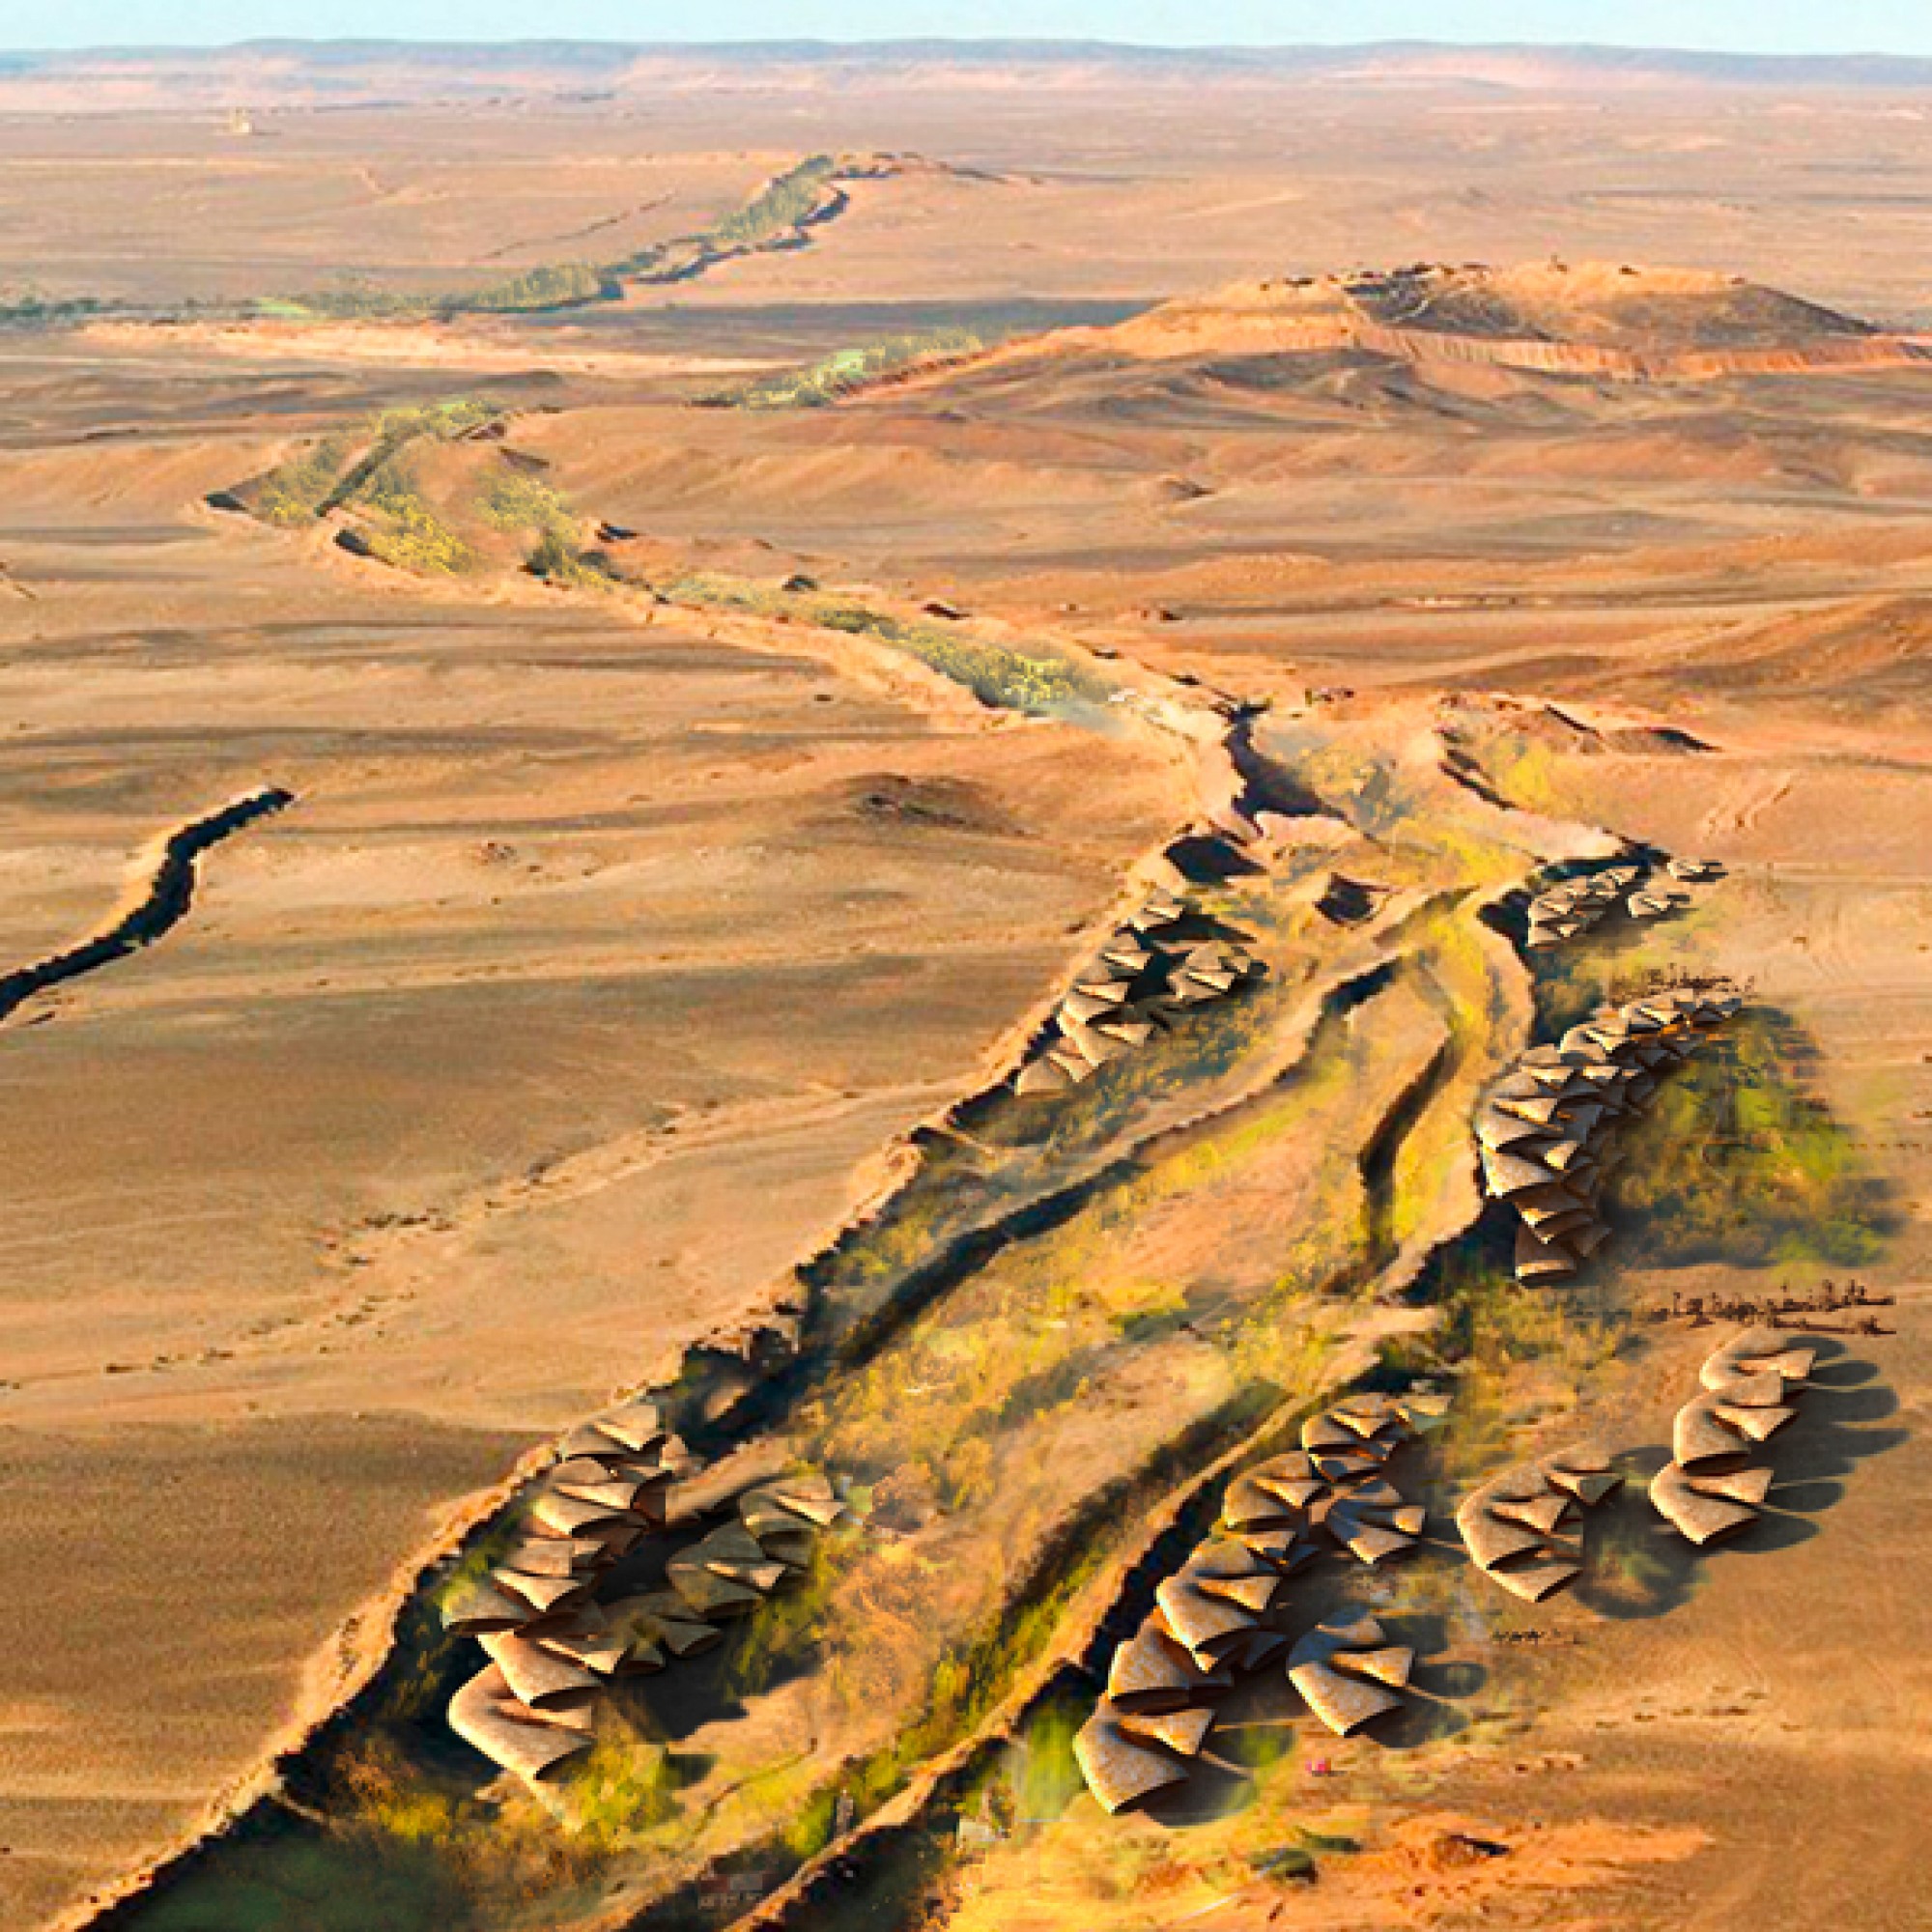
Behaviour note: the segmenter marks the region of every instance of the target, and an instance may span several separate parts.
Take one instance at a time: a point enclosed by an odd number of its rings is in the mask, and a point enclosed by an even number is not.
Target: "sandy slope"
[[[45,191],[8,244],[62,287],[232,294],[270,268],[468,274],[506,239],[539,251],[671,181],[656,221],[731,204],[793,144],[920,146],[988,172],[891,184],[802,252],[749,262],[637,314],[545,329],[271,341],[274,369],[166,334],[0,344],[0,640],[13,725],[0,789],[0,964],[39,956],[96,924],[152,835],[251,783],[288,783],[297,807],[214,855],[195,916],[153,952],[77,983],[0,1029],[11,1188],[0,1209],[0,1538],[39,1585],[0,1601],[0,1916],[36,1923],[179,1833],[370,1647],[355,1609],[526,1446],[742,1310],[881,1176],[880,1150],[977,1076],[1120,879],[1184,808],[1178,774],[1122,740],[989,721],[921,682],[846,679],[824,653],[729,641],[517,586],[402,586],[327,550],[193,508],[330,421],[491,380],[563,412],[519,420],[512,440],[588,513],[641,528],[650,567],[719,561],[773,581],[799,567],[1122,649],[1276,704],[1378,730],[1444,687],[1553,696],[1606,733],[1668,724],[1719,747],[1698,758],[1539,738],[1533,804],[1730,860],[1734,911],[1696,938],[1816,1036],[1819,1084],[1898,1188],[1903,1225],[1883,1265],[1906,1300],[1846,1455],[1785,1545],[1699,1569],[1670,1616],[1617,1621],[1566,1605],[1567,1665],[1485,1654],[1523,1742],[1446,1767],[1390,1754],[1534,1869],[1618,1888],[1605,1922],[1719,1928],[1895,1923],[1897,1817],[1923,1808],[1920,1450],[1926,1389],[1928,637],[1922,506],[1932,479],[1932,379],[1917,368],[1719,376],[1695,387],[1377,355],[1366,337],[1289,358],[1208,327],[1159,362],[1079,343],[812,415],[693,412],[663,378],[713,355],[881,329],[849,302],[1166,294],[1412,255],[1700,259],[1884,321],[1923,317],[1917,208],[1932,165],[1919,107],[1820,94],[1790,114],[1732,99],[1517,100],[1419,88],[1374,98],[1255,89],[1205,117],[1192,98],[1106,86],[1057,96],[884,88],[863,99],[665,99],[644,125],[585,109],[314,117],[243,145],[167,116],[0,128]],[[1435,1883],[1403,1850],[1424,1801],[1351,1747],[1349,1799],[1385,1838],[1354,1894],[1377,1923],[1576,1922],[1592,1903]],[[1625,1378],[1591,1393],[1631,1438],[1656,1441],[1668,1400]],[[1127,1364],[1122,1401],[1146,1429],[1166,1386]],[[1848,1641],[1847,1602],[1882,1609],[1885,1644]],[[1234,1227],[1265,1226],[1266,1191],[1236,1197]],[[1155,1227],[1145,1251],[1166,1266],[1189,1241]],[[1634,1254],[1617,1293],[1663,1289]],[[1826,1890],[1785,1883],[1794,1842]]]
[[[495,1485],[523,1447],[723,1322],[845,1210],[883,1146],[959,1088],[1113,883],[1113,867],[1166,829],[1161,770],[1049,729],[996,731],[844,686],[822,667],[538,604],[434,607],[353,572],[316,576],[276,540],[185,519],[175,478],[154,488],[146,462],[104,457],[81,477],[14,461],[11,490],[34,495],[37,527],[0,531],[0,550],[37,597],[0,610],[15,724],[3,797],[9,957],[27,958],[99,922],[154,831],[248,782],[272,777],[298,794],[291,811],[212,855],[195,912],[158,946],[23,1009],[0,1041],[13,1185],[3,1213],[7,1541],[46,1590],[9,1595],[4,1648],[32,1666],[9,1677],[0,1787],[7,1917],[20,1924],[156,1846],[255,1761],[298,1696],[337,1669],[317,1648],[464,1493]],[[907,812],[928,792],[950,809],[937,823]]]

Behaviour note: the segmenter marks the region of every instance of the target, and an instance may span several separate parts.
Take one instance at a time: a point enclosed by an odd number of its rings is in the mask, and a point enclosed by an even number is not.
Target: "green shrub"
[[[710,406],[761,410],[826,407],[888,377],[912,369],[944,364],[983,351],[987,345],[983,338],[963,328],[949,328],[900,335],[838,353],[805,368],[721,391],[702,399]]]
[[[1614,1192],[1618,1208],[1644,1218],[1646,1240],[1662,1261],[1683,1263],[1719,1258],[1741,1264],[1811,1261],[1845,1265],[1870,1262],[1881,1246],[1889,1216],[1880,1182],[1863,1169],[1850,1137],[1823,1103],[1802,1091],[1797,1073],[1806,1050],[1795,1025],[1777,1014],[1748,1010],[1661,1089],[1651,1112],[1625,1141],[1629,1156]]]
[[[494,526],[502,530],[573,531],[577,521],[568,503],[554,488],[538,478],[517,471],[504,471],[493,477],[485,487],[479,506],[481,516]]]
[[[401,467],[391,462],[375,471],[364,488],[361,500],[383,521],[368,536],[372,551],[383,562],[422,574],[455,575],[470,568],[474,558],[467,544],[434,513]]]

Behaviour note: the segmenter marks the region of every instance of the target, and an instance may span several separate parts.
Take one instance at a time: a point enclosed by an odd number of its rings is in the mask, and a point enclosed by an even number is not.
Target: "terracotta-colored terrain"
[[[1447,63],[1237,74],[910,59],[853,89],[813,64],[636,62],[582,100],[550,67],[350,79],[261,55],[195,71],[193,111],[153,112],[166,63],[0,75],[0,276],[113,311],[0,337],[0,637],[11,754],[0,777],[0,973],[63,953],[141,901],[165,836],[262,785],[293,798],[204,852],[186,910],[150,944],[28,994],[0,1023],[9,1153],[0,1297],[0,1918],[52,1926],[162,1870],[101,1921],[167,1932],[307,1926],[707,1925],[1234,1926],[1894,1927],[1917,1908],[1907,1820],[1924,1810],[1928,1188],[1932,1188],[1932,394],[1918,206],[1932,163],[1922,79]],[[724,1468],[803,1457],[855,1485],[868,1514],[789,1613],[751,1619],[709,1673],[639,1680],[602,1747],[654,1768],[554,1816],[448,1737],[421,1572],[502,1506],[556,1432],[634,1386],[660,1385]],[[1152,1585],[1147,1547],[1216,1468],[1378,1358],[1441,1375],[1453,1419],[1424,1468],[1433,1547],[1365,1590],[1431,1659],[1424,1715],[1342,1743],[1263,1697],[1229,1725],[1230,1773],[1193,1806],[1108,1820],[1067,1776],[1065,1710]],[[1758,1078],[1803,1130],[1728,1177],[1721,1241],[1632,1186],[1612,1242],[1575,1288],[1523,1293],[1486,1274],[1469,1110],[1571,989],[1638,967],[1731,975],[1776,1032]],[[1591,1534],[1591,1578],[1533,1612],[1488,1587],[1446,1529],[1459,1493],[1508,1460],[1594,1432],[1648,1475],[1713,1332],[1636,1319],[1673,1294],[1758,1295],[1853,1270],[1892,1296],[1880,1336],[1849,1335],[1776,1455],[1775,1518],[1728,1551],[1669,1545],[1635,1484]],[[1239,803],[1273,825],[1204,899],[1265,964],[1260,986],[1063,1100],[1016,1103],[1002,1084],[1097,935]],[[246,302],[358,278],[413,296],[715,226],[802,155],[911,152],[939,164],[861,181],[795,244],[557,314],[292,325]],[[1485,910],[1541,866],[1589,861],[1623,838],[1727,866],[1688,917],[1552,961],[1520,953]],[[694,406],[875,338],[950,327],[987,344],[810,410]],[[383,411],[448,409],[371,490],[342,455],[321,513],[287,506],[317,448],[365,449]]]

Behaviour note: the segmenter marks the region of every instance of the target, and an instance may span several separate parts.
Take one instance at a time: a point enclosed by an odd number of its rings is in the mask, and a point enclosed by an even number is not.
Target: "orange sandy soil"
[[[0,276],[31,277],[51,292],[175,297],[270,294],[357,272],[440,288],[548,260],[608,259],[734,207],[772,169],[811,151],[911,151],[994,178],[915,177],[855,185],[855,214],[823,230],[806,252],[767,256],[648,298],[677,307],[1187,294],[1252,274],[1315,273],[1417,260],[1507,262],[1549,256],[1708,265],[1888,320],[1932,322],[1920,272],[1932,140],[1913,92],[1502,85],[1416,77],[1356,87],[1274,81],[1220,89],[1104,78],[1049,86],[991,71],[963,85],[932,71],[838,82],[661,86],[647,75],[617,99],[533,102],[507,79],[501,99],[342,105],[326,114],[278,96],[274,75],[236,76],[224,99],[255,107],[256,136],[237,139],[213,105],[182,111],[178,85],[124,99],[99,83],[38,113],[25,84],[0,85],[0,152],[20,183],[0,251]]]
[[[1315,357],[1290,370],[1057,354],[799,417],[689,412],[671,384],[592,382],[592,353],[753,356],[852,338],[840,304],[1152,296],[1368,259],[1585,256],[1714,264],[1883,320],[1925,322],[1914,194],[1932,170],[1932,121],[1865,97],[1487,100],[1420,89],[1232,99],[885,90],[863,100],[668,99],[648,122],[585,107],[313,116],[238,143],[185,116],[0,122],[0,155],[33,163],[0,263],[61,293],[234,296],[360,267],[449,282],[550,258],[609,216],[626,244],[731,206],[775,163],[814,147],[912,147],[1001,177],[880,182],[810,246],[522,341],[537,394],[566,409],[514,432],[585,512],[645,528],[657,558],[728,554],[776,578],[799,564],[1107,642],[1293,707],[1310,687],[1513,690],[1707,738],[1704,756],[1562,755],[1543,806],[1730,862],[1724,918],[1686,932],[1690,956],[1747,974],[1819,1041],[1818,1082],[1895,1187],[1902,1228],[1873,1279],[1901,1293],[1897,1338],[1854,1345],[1872,1380],[1818,1399],[1779,1451],[1812,1493],[1759,1544],[1683,1565],[1686,1600],[1659,1618],[1601,1617],[1582,1597],[1527,1617],[1478,1597],[1470,1644],[1521,1734],[1441,1762],[1339,1749],[1373,1825],[1361,1863],[1201,1924],[1523,1924],[1890,1930],[1913,1892],[1902,1823],[1926,1810],[1923,1425],[1932,1081],[1932,823],[1923,526],[1932,377],[1914,370],[1739,379],[1668,389]],[[0,1216],[0,1538],[41,1586],[0,1599],[0,1919],[40,1924],[185,1830],[367,1655],[370,1600],[525,1448],[743,1310],[881,1178],[880,1150],[981,1075],[1136,858],[1187,810],[1177,775],[1131,745],[985,719],[909,679],[891,688],[530,590],[418,587],[195,507],[323,423],[474,382],[431,337],[407,339],[416,366],[249,367],[155,337],[0,342],[0,625],[12,753],[0,778],[0,962],[30,959],[94,927],[146,839],[247,784],[288,782],[298,805],[213,854],[195,912],[156,950],[30,1006],[0,1031],[11,1183]],[[1657,1444],[1696,1344],[1673,1333],[1657,1381],[1590,1391],[1619,1440]],[[1438,1825],[1508,1843],[1509,1856],[1445,1876],[1427,1863]],[[1533,1621],[1579,1637],[1544,1655],[1492,1641]],[[1664,1287],[1636,1247],[1614,1261],[1620,1295]]]
[[[1047,727],[998,728],[974,711],[851,686],[807,659],[753,655],[544,600],[426,605],[365,566],[306,563],[275,536],[189,515],[184,503],[235,474],[236,450],[173,448],[7,461],[9,501],[35,505],[0,541],[22,596],[0,602],[13,726],[1,803],[6,957],[24,963],[106,923],[128,866],[153,835],[261,781],[293,787],[298,806],[212,854],[195,911],[154,950],[32,1004],[10,1022],[0,1079],[12,1133],[4,1211],[4,1540],[44,1586],[0,1605],[9,1668],[0,1735],[0,1879],[9,1923],[29,1923],[180,1831],[367,1647],[332,1634],[466,1494],[496,1486],[521,1450],[730,1321],[875,1183],[880,1151],[977,1078],[1015,1015],[1042,996],[1067,940],[1184,807],[1160,763]]]

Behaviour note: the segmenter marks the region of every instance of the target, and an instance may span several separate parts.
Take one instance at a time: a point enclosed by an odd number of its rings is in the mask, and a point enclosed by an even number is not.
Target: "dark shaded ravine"
[[[999,1254],[1041,1236],[1195,1140],[1227,1131],[1298,1083],[1335,1050],[1352,1014],[1385,989],[1401,966],[1388,958],[1327,986],[1294,1061],[1251,1090],[1183,1122],[1156,1129],[1080,1175],[954,1233],[934,1251],[896,1274],[881,1295],[855,1298],[838,1264],[877,1236],[877,1219],[861,1220],[794,1273],[805,1303],[796,1347],[773,1361],[724,1414],[705,1417],[719,1372],[743,1367],[743,1358],[699,1348],[687,1356],[682,1374],[654,1393],[708,1463],[782,1435],[822,1387],[863,1366],[925,1313],[975,1279]],[[425,1589],[441,1571],[441,1558],[424,1566],[381,1669],[275,1764],[274,1793],[163,1862],[140,1890],[88,1921],[97,1928],[143,1925],[155,1905],[180,1906],[202,1879],[218,1874],[226,1851],[300,1835],[327,1816],[335,1756],[355,1736],[384,1730],[404,1702],[439,1705],[451,1690],[457,1650],[442,1637]],[[1150,1519],[1204,1464],[1228,1454],[1267,1425],[1280,1392],[1251,1388],[1153,1452],[1149,1462],[1107,1486],[1062,1526],[1006,1601],[1003,1622],[1051,1599],[1066,1579],[1109,1559],[1122,1519]],[[694,1885],[657,1900],[635,1923],[651,1931],[718,1923]],[[1017,1654],[985,1661],[1002,1682],[1019,1680],[1035,1659]],[[799,1863],[776,1845],[741,1848],[724,1862],[728,1869],[747,1857]],[[1375,1271],[1365,1256],[1326,1286],[1340,1293]],[[477,1523],[470,1539],[491,1534],[502,1516],[498,1509]],[[921,1185],[916,1173],[894,1199]]]
[[[1062,1529],[1021,1589],[1019,1608],[1047,1594],[1050,1579],[1065,1567],[1089,1573],[1111,1555],[1119,1577],[1104,1610],[1078,1631],[1032,1690],[958,1744],[910,1807],[864,1826],[800,1867],[784,1889],[745,1918],[757,1932],[901,1932],[923,1918],[920,1895],[951,1861],[963,1802],[1037,1715],[1063,1699],[1090,1700],[1106,1676],[1107,1658],[1152,1606],[1154,1588],[1213,1525],[1223,1482],[1235,1466],[1293,1446],[1310,1401],[1263,1386],[1250,1388],[1158,1449],[1145,1465],[1095,1495]],[[1361,1292],[1400,1259],[1389,1230],[1389,1193],[1400,1150],[1462,1062],[1461,1049],[1450,1039],[1393,1100],[1359,1153],[1358,1165],[1369,1199],[1363,1252],[1310,1291],[1325,1296]],[[1392,980],[1401,964],[1392,959],[1336,989],[1309,1044],[1311,1059],[1330,1028]],[[624,1932],[711,1932],[718,1922],[696,1910],[688,1889],[627,1922]],[[1478,1236],[1473,1223],[1445,1236],[1431,1251],[1430,1261],[1463,1251]],[[1133,1513],[1148,1525],[1124,1551],[1119,1548],[1119,1523]],[[734,1856],[724,1868],[771,1858],[769,1847]]]
[[[180,923],[192,907],[197,879],[197,862],[205,852],[245,827],[293,804],[295,793],[271,785],[244,795],[167,835],[145,894],[107,928],[63,952],[0,976],[0,1023],[13,1015],[26,1001],[55,986],[86,975],[156,943]]]

